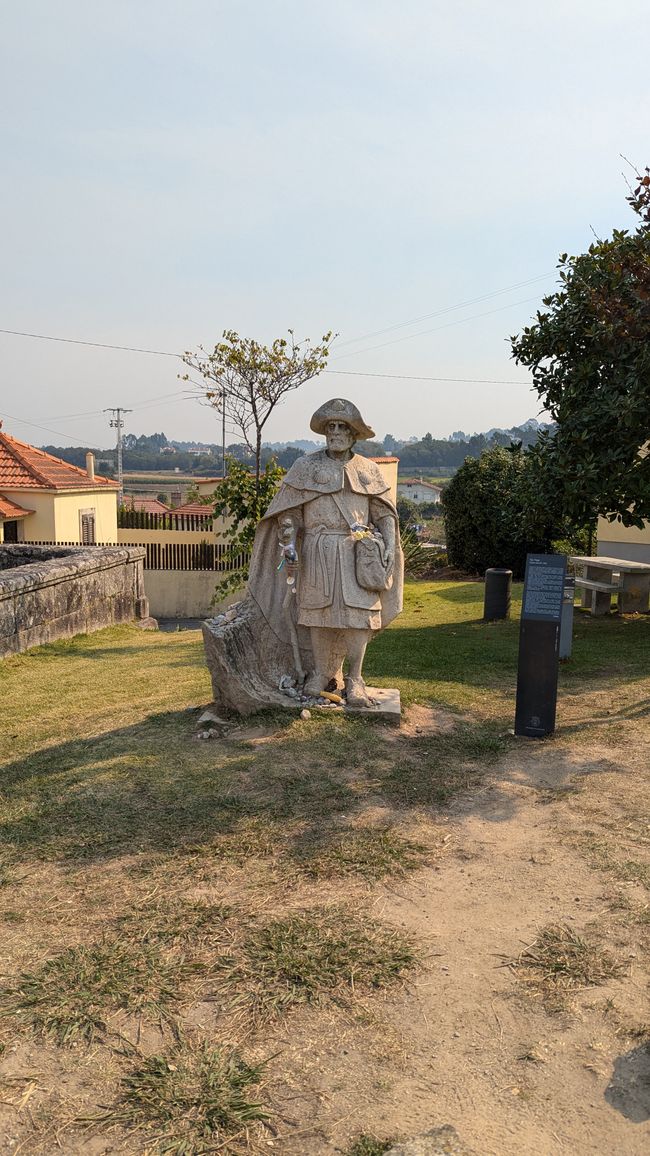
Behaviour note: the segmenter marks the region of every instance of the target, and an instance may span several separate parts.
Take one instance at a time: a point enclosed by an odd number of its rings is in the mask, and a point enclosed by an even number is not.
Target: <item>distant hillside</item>
[[[531,418],[521,425],[505,429],[494,427],[484,433],[466,434],[459,430],[446,439],[436,439],[429,432],[420,438],[399,439],[389,434],[382,439],[357,443],[357,452],[367,456],[394,455],[400,457],[400,468],[449,472],[460,466],[466,457],[479,457],[484,450],[520,441],[525,448],[535,443],[541,431],[554,428]],[[221,473],[221,445],[169,440],[164,433],[150,435],[126,435],[124,439],[123,465],[125,470],[136,471],[178,470],[198,476]],[[263,444],[263,462],[273,457],[286,469],[303,453],[310,453],[322,448],[325,442],[308,439],[294,439]],[[41,448],[56,456],[84,469],[88,447],[60,447],[47,445]],[[226,454],[252,464],[253,456],[244,445],[233,443],[226,447]],[[98,459],[113,459],[115,451],[111,449],[92,449]],[[110,472],[109,466],[99,466],[99,472]]]

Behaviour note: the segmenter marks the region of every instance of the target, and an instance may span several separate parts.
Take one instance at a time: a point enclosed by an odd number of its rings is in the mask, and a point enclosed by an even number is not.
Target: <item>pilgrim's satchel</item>
[[[386,546],[381,536],[361,537],[355,541],[355,573],[358,584],[364,589],[377,593],[390,589],[393,583],[393,577],[386,559]],[[353,526],[334,493],[332,496],[343,517],[353,532]]]

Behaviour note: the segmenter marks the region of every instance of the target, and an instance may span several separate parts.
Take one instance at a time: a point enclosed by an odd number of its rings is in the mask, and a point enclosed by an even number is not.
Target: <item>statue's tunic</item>
[[[356,494],[344,483],[344,489],[335,495],[319,495],[305,505],[302,512],[302,544],[298,591],[298,621],[299,625],[338,628],[381,629],[381,602],[378,593],[362,588],[356,580],[355,561],[355,540],[352,535],[351,525],[379,521],[388,512],[381,502],[364,494]]]
[[[280,612],[286,590],[285,571],[276,571],[280,555],[278,540],[278,522],[282,515],[290,517],[296,528],[299,557],[297,623],[300,627],[322,626],[337,629],[382,629],[400,612],[402,604],[402,562],[396,511],[389,497],[389,487],[377,464],[357,454],[346,462],[329,458],[324,450],[298,458],[285,477],[258,528],[250,569],[249,591],[258,603],[266,619],[280,637],[287,629]],[[356,522],[377,524],[385,517],[392,517],[395,523],[395,547],[394,580],[390,590],[377,593],[363,588],[356,582],[354,540],[350,526]]]

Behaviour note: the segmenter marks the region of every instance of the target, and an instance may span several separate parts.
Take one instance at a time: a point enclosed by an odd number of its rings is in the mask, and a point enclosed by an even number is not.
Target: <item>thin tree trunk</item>
[[[261,449],[262,433],[261,428],[258,427],[256,433],[256,449],[255,453],[256,463],[256,492],[259,497],[260,490],[261,460]]]

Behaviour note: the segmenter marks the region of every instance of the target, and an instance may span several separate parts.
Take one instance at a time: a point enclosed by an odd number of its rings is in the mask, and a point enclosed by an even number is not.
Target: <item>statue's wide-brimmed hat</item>
[[[327,423],[334,420],[344,422],[350,426],[360,440],[375,438],[375,432],[364,422],[358,409],[352,402],[339,398],[326,401],[312,416],[310,424],[310,430],[325,435]]]

